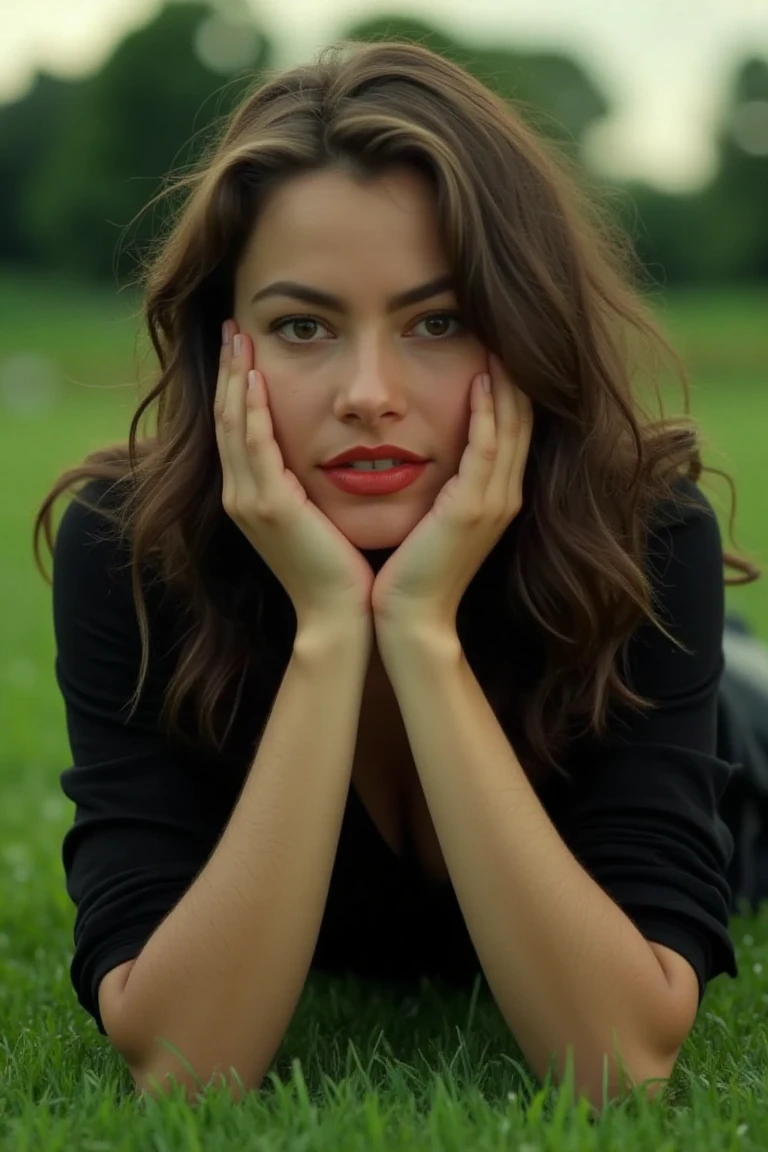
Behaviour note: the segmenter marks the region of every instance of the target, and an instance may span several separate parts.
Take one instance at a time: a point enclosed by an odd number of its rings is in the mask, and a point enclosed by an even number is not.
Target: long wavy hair
[[[65,489],[91,508],[74,485],[101,477],[116,498],[98,507],[128,545],[132,587],[143,652],[130,715],[136,709],[149,666],[150,636],[142,584],[149,569],[175,595],[187,625],[163,699],[161,725],[183,738],[180,707],[191,703],[197,737],[221,751],[252,672],[263,690],[276,692],[291,653],[296,623],[294,608],[278,580],[222,509],[222,476],[212,417],[222,322],[233,313],[234,275],[266,195],[297,174],[337,168],[363,180],[394,166],[410,166],[429,179],[464,322],[503,363],[534,404],[535,428],[525,475],[523,509],[478,571],[458,607],[457,628],[465,652],[532,780],[545,765],[562,772],[558,758],[574,736],[605,733],[609,704],[652,707],[620,674],[629,639],[644,619],[671,637],[656,614],[646,562],[654,518],[662,501],[688,502],[678,478],[698,480],[703,470],[697,427],[689,417],[686,368],[655,322],[638,286],[644,275],[629,239],[574,164],[530,124],[523,108],[514,109],[456,63],[419,45],[404,43],[353,44],[343,41],[319,53],[315,62],[270,75],[248,92],[191,169],[168,184],[155,199],[183,194],[141,272],[145,319],[160,369],[132,418],[128,441],[95,452],[59,476],[34,520],[34,553],[40,572],[40,528],[51,551],[51,505]],[[683,387],[685,416],[665,419],[657,374],[661,352],[667,352]],[[762,574],[753,564],[724,552],[724,562],[742,575],[725,583],[750,583]],[[157,416],[155,434],[137,437],[138,422],[149,409]],[[660,409],[656,417],[640,396],[647,384]],[[730,476],[710,467],[731,484],[731,537],[736,498]]]

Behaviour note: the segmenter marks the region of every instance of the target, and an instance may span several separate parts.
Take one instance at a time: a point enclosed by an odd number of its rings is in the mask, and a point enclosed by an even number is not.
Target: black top
[[[167,739],[156,722],[170,671],[174,617],[148,595],[151,647],[148,679],[133,719],[126,723],[126,705],[136,687],[142,645],[131,590],[125,552],[104,534],[105,518],[72,501],[63,514],[55,544],[53,594],[57,680],[64,698],[73,764],[61,773],[62,790],[75,805],[74,822],[62,844],[67,890],[76,907],[71,978],[79,1001],[105,1035],[97,998],[99,982],[112,967],[135,957],[201,871],[217,844],[236,803],[274,699],[248,699],[221,753]],[[583,744],[568,766],[571,782],[556,774],[539,797],[571,852],[650,941],[663,943],[686,957],[697,971],[701,999],[707,982],[722,972],[739,975],[728,927],[731,894],[725,876],[735,845],[717,809],[732,769],[716,755],[717,690],[723,669],[724,583],[720,532],[710,503],[687,479],[681,484],[700,499],[697,510],[683,509],[651,535],[650,571],[660,617],[693,654],[682,652],[645,622],[630,643],[632,684],[661,706],[632,718],[610,742]],[[414,857],[399,858],[384,841],[352,786],[349,791],[326,907],[311,967],[395,980],[417,980],[421,975],[470,985],[481,969],[452,887],[423,876]],[[106,483],[91,480],[82,492],[94,504],[105,498]]]

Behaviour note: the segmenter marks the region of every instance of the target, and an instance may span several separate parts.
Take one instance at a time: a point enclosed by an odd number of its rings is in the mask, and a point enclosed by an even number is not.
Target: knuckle
[[[279,510],[277,506],[273,500],[263,498],[254,501],[252,514],[261,522],[267,525],[272,526],[276,525],[280,519]]]
[[[238,501],[238,514],[243,522],[251,524],[257,521],[272,524],[277,518],[277,512],[273,501],[256,492]]]
[[[480,501],[474,500],[472,502],[465,504],[462,510],[462,520],[469,525],[474,525],[480,522],[487,513],[487,510]]]
[[[234,522],[240,525],[244,524],[247,520],[248,511],[243,500],[242,496],[234,493],[230,500],[229,513]]]
[[[236,512],[240,497],[237,482],[235,475],[227,472],[223,472],[222,479],[222,504],[226,504],[229,509]]]

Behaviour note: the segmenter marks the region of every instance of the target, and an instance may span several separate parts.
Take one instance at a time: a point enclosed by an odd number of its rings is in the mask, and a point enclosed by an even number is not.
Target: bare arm
[[[349,786],[364,680],[371,647],[370,632],[357,623],[333,629],[300,631],[257,753],[226,829],[204,869],[135,959],[122,992],[101,1008],[106,1031],[129,1066],[140,1091],[151,1089],[151,1076],[161,1081],[168,1072],[194,1092],[198,1088],[174,1053],[159,1041],[162,1037],[177,1047],[205,1084],[222,1073],[236,1095],[239,1089],[229,1070],[233,1065],[247,1090],[258,1087],[281,1042],[303,989],[321,924]]]

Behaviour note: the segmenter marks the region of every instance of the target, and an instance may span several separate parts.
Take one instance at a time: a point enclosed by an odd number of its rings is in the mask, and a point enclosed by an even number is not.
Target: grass
[[[404,996],[383,985],[311,973],[265,1091],[235,1104],[216,1086],[207,1089],[194,1113],[177,1096],[136,1101],[129,1073],[77,1004],[69,980],[74,910],[65,891],[59,849],[73,812],[59,789],[58,773],[70,763],[63,708],[54,679],[50,591],[33,566],[29,536],[34,511],[57,474],[99,444],[124,438],[134,403],[135,304],[129,297],[0,274],[0,447],[6,481],[0,503],[3,562],[0,568],[0,786],[2,790],[0,896],[0,1148],[27,1149],[243,1149],[523,1149],[743,1149],[768,1147],[765,1099],[768,1058],[764,1021],[768,1005],[768,903],[757,916],[735,916],[731,924],[740,966],[739,981],[721,977],[710,986],[666,1092],[649,1103],[641,1095],[607,1109],[597,1122],[560,1087],[536,1084],[489,995],[449,992],[425,980],[419,994]],[[737,542],[768,570],[768,492],[765,457],[768,404],[768,293],[697,294],[670,298],[663,320],[693,372],[693,408],[708,441],[707,462],[732,472],[738,489]],[[728,591],[729,606],[742,612],[768,641],[768,583]],[[727,488],[720,482],[708,491],[726,528]]]

